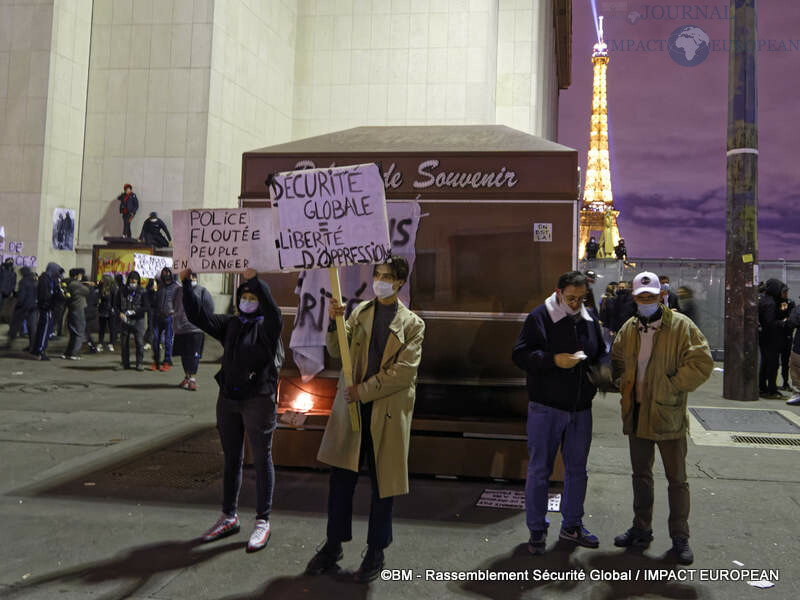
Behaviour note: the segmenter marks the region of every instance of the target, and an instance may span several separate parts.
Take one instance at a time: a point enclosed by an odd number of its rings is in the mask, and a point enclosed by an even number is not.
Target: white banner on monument
[[[272,209],[237,208],[233,209],[197,209],[173,211],[173,236],[175,269],[179,271],[188,267],[195,272],[206,273],[236,272],[251,268],[259,272],[275,272],[280,271],[276,249]]]
[[[148,279],[159,277],[163,268],[166,267],[172,269],[173,265],[173,259],[169,257],[144,254],[134,253],[134,269],[139,273],[140,277]]]
[[[324,368],[324,354],[325,338],[328,321],[328,306],[330,291],[330,280],[325,270],[315,269],[301,273],[296,292],[300,298],[290,341],[290,349],[304,381],[308,381]],[[420,205],[416,202],[387,202],[387,207],[392,251],[392,255],[406,259],[409,264],[409,281],[400,289],[399,298],[405,305],[410,306],[410,278],[414,268],[416,236],[420,219]],[[359,303],[374,297],[372,289],[372,265],[340,268],[340,276],[343,298],[349,310]]]
[[[307,169],[276,174],[271,180],[269,187],[273,207],[277,204],[279,228],[277,233],[280,266],[283,271],[292,271],[384,263],[391,253],[387,219],[384,182],[376,163],[365,164],[317,169]]]

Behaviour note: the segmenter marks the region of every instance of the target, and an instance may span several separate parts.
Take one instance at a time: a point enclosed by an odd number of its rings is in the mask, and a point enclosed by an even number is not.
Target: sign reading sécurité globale
[[[279,173],[271,179],[269,187],[271,201],[278,210],[277,248],[281,270],[292,271],[384,263],[391,253],[383,179],[376,163],[318,169],[308,169]]]

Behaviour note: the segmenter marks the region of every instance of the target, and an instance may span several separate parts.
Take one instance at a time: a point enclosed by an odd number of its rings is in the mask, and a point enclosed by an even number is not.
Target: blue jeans
[[[173,319],[171,315],[168,317],[154,320],[153,329],[153,339],[152,344],[154,355],[154,361],[157,365],[161,365],[160,354],[160,350],[161,338],[162,332],[164,337],[164,363],[171,364],[172,360],[173,336]]]
[[[526,523],[531,532],[546,531],[550,523],[546,517],[549,481],[558,449],[560,444],[565,469],[564,488],[561,503],[562,529],[582,526],[583,508],[588,478],[586,468],[592,433],[592,418],[591,409],[575,412],[569,412],[532,402],[528,406],[527,432],[528,438],[529,462],[526,483]]]

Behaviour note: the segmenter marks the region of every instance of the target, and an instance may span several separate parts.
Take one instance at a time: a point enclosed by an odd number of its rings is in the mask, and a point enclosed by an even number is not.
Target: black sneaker
[[[376,579],[384,566],[384,554],[382,549],[368,547],[359,568],[354,574],[354,578],[357,583],[368,583]]]
[[[688,539],[683,537],[674,537],[672,540],[673,545],[671,551],[675,556],[679,564],[686,565],[691,565],[694,560],[694,555],[688,544]]]
[[[341,544],[335,544],[327,542],[316,553],[309,562],[304,573],[310,575],[320,575],[326,572],[339,569],[338,561],[343,558],[343,552]]]
[[[652,530],[644,530],[634,527],[632,527],[624,533],[615,537],[614,541],[614,545],[618,547],[625,547],[648,548],[653,539]]]
[[[559,535],[559,539],[570,541],[578,545],[590,548],[595,548],[599,547],[599,541],[597,537],[589,532],[584,526],[577,526],[566,529],[561,529]]]
[[[48,361],[50,360],[46,353],[42,352],[37,356],[37,360],[44,361]]]
[[[530,538],[527,547],[528,553],[535,555],[540,555],[544,554],[546,547],[547,530],[541,531],[531,532]]]
[[[777,391],[773,392],[762,392],[760,395],[761,398],[773,400],[781,400],[786,398],[780,392]]]

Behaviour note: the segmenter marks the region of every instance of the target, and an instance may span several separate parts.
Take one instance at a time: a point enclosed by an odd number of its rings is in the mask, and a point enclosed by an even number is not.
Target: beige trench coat
[[[383,355],[379,372],[364,382],[364,376],[367,366],[374,311],[374,300],[362,303],[354,309],[345,323],[353,366],[353,380],[357,385],[360,403],[373,402],[371,423],[361,425],[371,427],[380,498],[408,494],[408,457],[417,372],[420,361],[425,328],[424,321],[398,300],[397,312],[389,327],[390,332]],[[337,393],[317,457],[323,463],[353,471],[358,471],[361,433],[352,431],[347,403],[343,396],[344,378],[340,375]],[[327,333],[326,345],[332,357],[340,356],[337,332]]]

